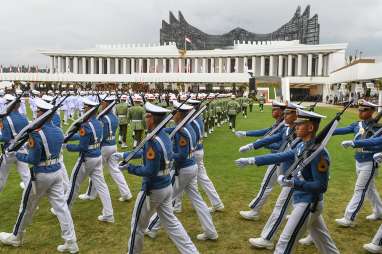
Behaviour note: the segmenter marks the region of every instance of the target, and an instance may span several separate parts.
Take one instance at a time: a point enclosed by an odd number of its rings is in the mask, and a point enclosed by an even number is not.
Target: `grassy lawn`
[[[224,202],[226,208],[223,213],[214,214],[213,218],[219,234],[219,240],[215,242],[200,242],[196,240],[196,235],[202,231],[196,215],[191,206],[189,200],[185,197],[183,212],[178,216],[189,234],[201,253],[272,253],[269,251],[253,250],[248,243],[248,237],[258,237],[272,209],[280,189],[277,185],[270,198],[262,210],[261,219],[255,222],[245,220],[240,218],[238,211],[248,209],[248,204],[257,193],[266,167],[249,167],[240,169],[234,165],[233,161],[240,157],[244,157],[269,152],[265,150],[261,150],[244,154],[238,152],[238,147],[253,140],[253,138],[246,138],[240,139],[233,135],[226,126],[215,129],[214,133],[205,140],[205,161],[208,172]],[[352,149],[344,149],[339,145],[342,140],[351,139],[351,135],[345,136],[333,137],[328,147],[332,158],[331,174],[328,192],[325,196],[324,218],[341,253],[363,253],[362,244],[369,242],[381,223],[366,221],[365,216],[371,213],[371,207],[367,201],[359,214],[356,227],[348,229],[338,228],[333,219],[342,217],[345,208],[352,195],[355,181],[355,163]],[[105,174],[110,189],[116,221],[114,225],[107,224],[97,221],[97,216],[101,214],[101,204],[99,199],[92,201],[82,201],[77,199],[73,207],[72,213],[81,253],[127,253],[127,243],[130,231],[130,222],[134,201],[122,203],[118,201],[119,194],[116,186],[106,169]],[[27,230],[24,246],[20,248],[13,248],[0,246],[0,253],[55,253],[57,245],[62,243],[58,221],[49,211],[49,205],[46,197],[40,204],[32,224]],[[0,195],[0,231],[10,232],[15,222],[19,207],[21,195],[21,190],[19,186],[20,179],[16,171],[12,170],[4,191]],[[238,118],[237,129],[242,130],[257,129],[271,126],[270,108],[266,107],[264,113],[254,112],[249,114],[248,119]],[[177,253],[176,249],[163,230],[155,240],[145,238],[144,253]],[[124,173],[135,198],[140,188],[141,178]],[[77,157],[75,153],[65,152],[64,156],[67,169],[71,171]],[[345,126],[356,119],[355,111],[353,110],[344,115],[340,126]],[[326,122],[339,110],[334,108],[317,108],[317,112],[328,116]],[[299,246],[296,253],[317,253],[315,247],[306,248]],[[87,186],[87,182],[82,185],[81,194]],[[381,184],[380,178],[377,179],[377,187]]]

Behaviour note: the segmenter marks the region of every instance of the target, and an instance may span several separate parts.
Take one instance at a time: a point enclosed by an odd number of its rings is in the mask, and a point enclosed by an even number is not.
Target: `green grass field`
[[[205,161],[207,170],[225,204],[225,212],[212,215],[219,234],[219,240],[215,242],[200,242],[196,240],[196,235],[201,232],[201,227],[187,197],[185,198],[183,212],[177,215],[201,253],[270,253],[272,252],[252,249],[248,242],[248,237],[258,237],[272,209],[280,189],[277,185],[270,198],[262,210],[261,219],[255,222],[245,220],[240,218],[239,211],[248,209],[248,204],[257,193],[266,167],[248,167],[241,169],[235,166],[233,161],[238,158],[268,152],[264,150],[239,154],[238,147],[249,142],[254,138],[246,138],[240,139],[233,135],[226,125],[218,129],[205,140]],[[353,136],[333,137],[328,147],[330,152],[332,161],[330,183],[325,199],[324,217],[331,234],[341,253],[363,253],[362,245],[370,241],[381,222],[369,222],[365,218],[371,211],[370,204],[366,201],[364,207],[359,214],[356,227],[348,229],[338,228],[333,219],[342,217],[346,205],[352,196],[355,179],[355,164],[352,150],[342,148],[339,142],[353,137]],[[105,175],[110,188],[115,216],[115,225],[107,224],[97,221],[97,217],[101,212],[101,204],[99,199],[92,201],[82,201],[77,199],[72,210],[72,214],[81,253],[126,253],[128,239],[130,231],[130,221],[136,195],[140,188],[141,178],[124,173],[134,196],[134,201],[122,203],[118,201],[119,194],[116,186],[106,170]],[[46,197],[39,205],[40,209],[36,213],[32,224],[27,230],[24,246],[20,248],[13,248],[0,245],[0,253],[56,253],[56,246],[62,243],[58,221],[49,211],[49,205]],[[16,219],[22,193],[19,187],[20,178],[16,171],[12,170],[4,192],[0,193],[0,231],[11,232]],[[267,106],[264,113],[254,112],[249,114],[248,119],[243,119],[240,115],[237,124],[237,130],[259,129],[270,126],[272,122],[270,115],[270,108]],[[177,253],[176,249],[163,230],[155,240],[145,238],[144,253]],[[76,159],[77,154],[65,152],[65,161],[67,169],[71,171]],[[357,118],[354,110],[345,114],[340,125],[345,126]],[[325,115],[330,119],[340,109],[332,108],[318,108],[316,111]],[[296,253],[317,253],[315,247],[306,248],[299,246]],[[82,186],[82,193],[88,185],[86,181]],[[381,185],[381,181],[378,177],[377,186]]]

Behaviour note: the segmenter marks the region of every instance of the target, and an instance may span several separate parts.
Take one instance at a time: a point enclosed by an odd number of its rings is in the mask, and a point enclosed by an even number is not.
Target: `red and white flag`
[[[191,39],[187,37],[185,37],[185,41],[189,43],[192,43]]]

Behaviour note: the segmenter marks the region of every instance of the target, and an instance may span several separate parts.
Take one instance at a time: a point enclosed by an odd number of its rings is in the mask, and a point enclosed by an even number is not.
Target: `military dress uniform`
[[[172,206],[172,201],[173,191],[171,185],[171,179],[169,171],[170,162],[173,158],[172,143],[167,133],[162,129],[155,137],[147,142],[139,153],[135,156],[136,158],[143,157],[143,165],[126,164],[122,169],[127,168],[128,172],[131,174],[143,177],[142,186],[141,190],[137,196],[136,202],[133,211],[131,223],[131,229],[128,247],[128,254],[137,254],[141,253],[143,248],[144,232],[149,223],[150,217],[156,212],[161,221],[162,226],[164,227],[170,238],[173,241],[180,253],[189,254],[199,253],[180,222],[173,213]],[[146,111],[152,114],[163,115],[170,111],[150,103],[145,104]],[[129,153],[125,153],[124,155],[125,159]]]
[[[228,102],[227,106],[229,121],[229,126],[231,130],[232,128],[232,132],[235,132],[236,122],[236,116],[239,111],[240,107],[240,104],[235,100],[235,96],[233,94],[231,98],[232,99]]]
[[[119,129],[120,143],[122,148],[126,148],[127,146],[126,142],[127,140],[127,136],[128,118],[128,114],[129,110],[128,109],[128,105],[126,102],[126,97],[123,96],[121,97],[122,101],[116,105],[116,114],[118,118],[119,122]]]
[[[98,220],[108,222],[114,223],[113,210],[109,190],[104,178],[102,167],[102,159],[100,147],[103,135],[102,123],[93,115],[88,121],[82,124],[78,134],[73,136],[72,140],[79,140],[79,144],[67,144],[66,149],[70,152],[78,152],[79,156],[72,172],[70,180],[70,188],[66,194],[66,199],[69,207],[71,208],[77,196],[81,184],[88,175],[90,177],[103,205],[102,215],[98,216]],[[83,99],[84,105],[92,107],[96,106],[98,104],[85,98]]]
[[[338,254],[339,252],[329,233],[322,216],[323,206],[323,195],[327,189],[329,177],[329,170],[330,162],[329,155],[326,149],[323,149],[306,165],[295,175],[289,179],[284,175],[280,175],[277,180],[282,187],[289,187],[293,189],[293,209],[281,235],[276,245],[274,254],[289,253],[294,253],[296,246],[296,240],[299,239],[307,229],[320,253],[329,253]],[[291,161],[302,154],[305,148],[315,141],[313,140],[301,142],[293,149],[283,152],[249,158],[243,158],[236,161],[239,166],[252,165],[254,164],[258,166]],[[324,116],[311,112],[298,109],[298,116],[296,123],[301,123],[307,120],[312,121],[320,121]]]
[[[128,118],[130,122],[131,128],[133,132],[133,139],[134,139],[133,143],[133,147],[136,147],[140,142],[143,136],[145,129],[144,116],[145,112],[143,107],[139,105],[135,105],[131,107],[130,108],[128,114]],[[136,99],[136,102],[139,102],[139,99]]]
[[[61,172],[61,165],[59,159],[61,148],[64,138],[62,131],[54,125],[51,121],[47,121],[41,128],[33,131],[30,136],[28,144],[28,153],[21,152],[17,152],[16,156],[18,160],[32,165],[32,170],[35,175],[35,181],[30,180],[23,193],[22,199],[16,223],[11,234],[7,233],[0,233],[0,241],[8,245],[21,246],[26,227],[31,223],[33,215],[40,200],[46,195],[50,203],[54,209],[60,224],[62,237],[66,243],[57,247],[57,251],[75,253],[79,252],[76,240],[76,236],[71,215],[64,196],[64,190]],[[53,106],[40,99],[36,99],[36,108],[47,111],[53,107]],[[31,188],[33,183],[35,188]]]
[[[14,110],[8,115],[2,119],[1,128],[0,142],[4,142],[4,150],[8,147],[12,141],[23,128],[28,125],[28,121],[24,115],[20,114],[18,110]],[[22,182],[20,185],[24,187],[28,185],[30,177],[29,169],[27,163],[20,161],[16,158],[15,154],[4,155],[4,158],[0,167],[0,192],[2,191],[7,181],[10,169],[12,164],[16,164],[16,168],[19,173],[21,177]],[[14,96],[8,94],[4,96],[8,103],[16,99]],[[19,150],[24,152],[24,147]]]
[[[373,160],[373,156],[374,152],[361,148],[356,150],[355,154],[357,179],[353,195],[345,210],[344,217],[340,219],[336,219],[336,223],[344,227],[352,226],[356,217],[363,205],[365,196],[371,203],[373,207],[373,213],[366,218],[370,220],[375,220],[382,217],[382,202],[379,194],[376,188],[374,179],[378,170],[377,165]],[[337,128],[333,135],[341,135],[351,133],[355,133],[354,142],[365,139],[368,135],[366,131],[371,123],[371,121],[358,121],[360,122],[355,122],[348,126],[343,128]],[[371,108],[376,108],[377,105],[368,102],[364,102],[360,107]],[[376,131],[374,129],[370,131]]]
[[[189,123],[188,123],[179,131],[175,134],[174,139],[173,156],[174,160],[173,181],[174,182],[173,189],[173,200],[177,199],[184,191],[188,196],[198,216],[204,232],[198,235],[196,239],[203,240],[215,240],[219,237],[213,223],[211,215],[207,206],[198,190],[197,181],[197,167],[193,153],[194,148],[196,144],[196,135]],[[159,228],[159,217],[155,214],[151,219],[147,230],[152,231],[149,233],[152,237]],[[185,104],[178,110],[186,111],[186,112],[192,109],[193,107]],[[180,106],[180,102],[174,102],[174,106],[177,108]],[[166,131],[171,132],[173,128],[170,128]]]
[[[264,110],[265,98],[261,93],[258,99],[259,104],[259,108],[260,112],[263,112]]]
[[[115,135],[118,127],[118,121],[117,117],[113,113],[111,109],[109,112],[100,119],[98,119],[102,122],[103,128],[103,133],[101,145],[102,162],[103,166],[108,166],[109,171],[112,178],[117,185],[121,196],[120,195],[119,201],[126,201],[131,199],[132,195],[124,176],[118,167],[118,162],[112,158],[112,154],[117,153],[117,148]],[[87,193],[79,196],[80,199],[86,200],[91,199],[95,199],[97,195],[97,192],[94,185],[92,180],[90,179],[88,188]],[[104,100],[110,103],[116,99],[115,96],[109,96]]]

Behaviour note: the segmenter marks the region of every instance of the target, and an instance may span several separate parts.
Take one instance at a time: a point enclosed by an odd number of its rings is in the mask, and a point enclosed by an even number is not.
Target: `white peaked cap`
[[[169,112],[171,111],[167,109],[153,104],[149,102],[146,102],[144,106],[144,107],[146,111],[146,112],[154,114],[164,114]]]
[[[284,107],[285,109],[286,105],[287,104],[274,100],[273,100],[272,103],[272,107]]]
[[[324,118],[326,118],[326,116],[321,115],[317,113],[300,109],[297,109],[297,121],[296,119],[295,123],[301,123],[307,121],[319,121]]]
[[[53,97],[48,95],[43,95],[42,98],[42,100],[49,102],[53,101]]]
[[[198,104],[202,101],[191,99],[190,99],[186,101],[188,102],[186,103],[194,104]]]
[[[98,103],[91,100],[85,97],[84,98],[83,96],[82,101],[85,105],[91,106],[93,107],[98,105]]]
[[[40,95],[40,92],[36,90],[32,90],[32,94],[36,95]]]
[[[53,108],[53,105],[40,98],[36,98],[35,101],[37,109],[38,108],[45,110],[49,110]]]
[[[289,102],[286,104],[286,108],[291,109],[304,109],[305,107],[301,105],[296,104],[296,103]]]
[[[16,97],[10,94],[5,94],[4,99],[8,101],[12,101],[16,99]]]
[[[178,107],[182,104],[181,103],[175,100],[174,99],[173,104],[175,108],[179,108],[181,110],[186,111],[194,109],[192,108],[194,107],[186,104],[183,104],[180,108]]]

